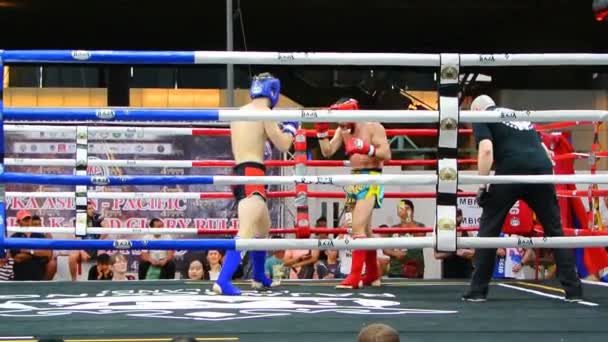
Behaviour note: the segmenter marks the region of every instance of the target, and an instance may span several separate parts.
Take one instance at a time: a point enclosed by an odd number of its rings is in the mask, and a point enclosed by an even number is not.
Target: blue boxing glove
[[[295,121],[285,121],[287,122],[282,122],[281,125],[282,132],[291,134],[293,138],[296,134],[298,129],[299,129],[299,122]]]
[[[272,158],[273,146],[272,142],[271,142],[267,140],[265,143],[264,148],[264,160],[268,160]]]

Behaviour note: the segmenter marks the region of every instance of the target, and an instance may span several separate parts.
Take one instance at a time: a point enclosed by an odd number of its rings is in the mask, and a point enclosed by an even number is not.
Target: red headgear
[[[330,106],[330,110],[359,110],[359,104],[357,100],[352,98],[345,98],[337,101],[337,102]],[[338,124],[345,133],[352,133],[356,122],[343,122]]]

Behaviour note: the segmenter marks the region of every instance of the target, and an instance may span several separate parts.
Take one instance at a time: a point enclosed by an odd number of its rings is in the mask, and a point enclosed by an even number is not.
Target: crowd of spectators
[[[119,252],[113,251],[81,250],[70,252],[68,262],[71,279],[106,280],[147,280],[164,279],[217,280],[225,252],[221,250],[194,251],[185,253],[178,269],[176,261],[177,255],[174,250],[141,250],[138,258],[136,271],[129,273],[128,258]],[[268,253],[265,268],[266,275],[276,281],[287,279],[335,279],[344,278],[350,272],[351,254],[349,250],[279,250]],[[46,250],[10,250],[6,258],[0,260],[0,280],[53,280],[57,271],[57,252]],[[552,278],[556,274],[550,250],[497,249],[496,278],[530,279],[538,276],[535,270],[540,268],[540,278]],[[423,278],[425,273],[425,257],[422,249],[378,249],[379,268],[385,278]],[[475,251],[471,249],[459,249],[454,253],[433,252],[434,259],[441,260],[441,278],[466,279],[472,275]],[[419,228],[428,226],[416,220],[414,202],[404,198],[398,202],[396,212],[400,222],[392,227],[407,228]],[[17,225],[22,228],[42,226],[40,217],[33,215],[27,210],[17,212]],[[105,227],[103,216],[97,213],[91,202],[87,209],[88,227]],[[235,275],[236,278],[248,278],[250,270],[247,257]],[[11,237],[34,238],[52,238],[51,234],[20,232]],[[425,236],[426,232],[376,234],[380,237]],[[163,221],[157,217],[149,221],[149,228],[163,228]],[[341,227],[350,227],[350,214],[347,208],[342,218]],[[171,235],[150,235],[143,236],[143,240],[171,239]],[[319,217],[314,226],[324,228],[328,226],[326,217]],[[317,238],[345,238],[345,234],[319,234]],[[89,234],[81,239],[106,239],[105,235]],[[457,217],[458,227],[462,221],[462,212],[458,210]],[[82,270],[83,264],[90,268]],[[459,232],[459,237],[468,234]],[[278,239],[283,237],[273,236]]]

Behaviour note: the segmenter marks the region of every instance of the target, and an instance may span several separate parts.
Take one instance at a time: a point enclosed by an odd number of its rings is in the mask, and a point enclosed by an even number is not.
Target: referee
[[[473,130],[478,148],[478,175],[488,176],[494,161],[496,175],[553,175],[553,168],[549,153],[531,123],[522,121],[508,121],[496,123],[473,123]],[[477,201],[482,210],[478,237],[498,237],[507,213],[518,199],[524,200],[533,210],[544,229],[545,236],[563,236],[559,209],[554,184],[493,184],[481,186],[477,193]],[[473,302],[485,302],[495,262],[496,248],[476,250],[475,270],[472,277],[469,291],[463,295],[462,300]],[[573,251],[569,249],[554,249],[554,255],[558,270],[558,277],[565,291],[565,301],[582,301],[582,286],[576,272]],[[474,99],[471,105],[471,111],[511,110],[503,108],[496,108],[495,102],[488,95],[482,95]]]

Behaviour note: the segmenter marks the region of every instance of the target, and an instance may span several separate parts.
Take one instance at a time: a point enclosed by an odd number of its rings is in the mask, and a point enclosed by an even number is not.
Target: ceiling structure
[[[339,0],[233,0],[236,13],[242,14],[242,27],[238,15],[235,21],[235,50],[245,50],[245,43],[248,50],[285,51],[360,51],[410,52],[529,51],[596,51],[608,49],[607,25],[594,20],[591,0],[378,0],[371,1]],[[0,0],[0,20],[3,24],[2,48],[71,48],[217,50],[225,49],[226,11],[226,0],[162,0],[133,1],[125,0]]]
[[[428,52],[514,53],[521,52],[608,52],[608,23],[595,20],[591,0],[381,0],[368,1],[348,0],[233,0],[234,36],[234,50],[242,51]],[[226,0],[143,0],[0,0],[0,20],[3,30],[0,49],[46,49],[183,50],[226,50]],[[417,70],[324,67],[268,68],[284,80],[285,90],[295,100],[307,106],[343,95],[364,97],[381,89],[400,88],[424,88],[426,84],[434,84],[433,74],[419,74]],[[516,88],[534,87],[539,88],[589,88],[597,85],[590,69],[579,68],[557,72],[551,69],[503,69],[490,71],[494,86]],[[248,69],[239,79],[247,79]],[[385,97],[393,96],[390,90]]]

